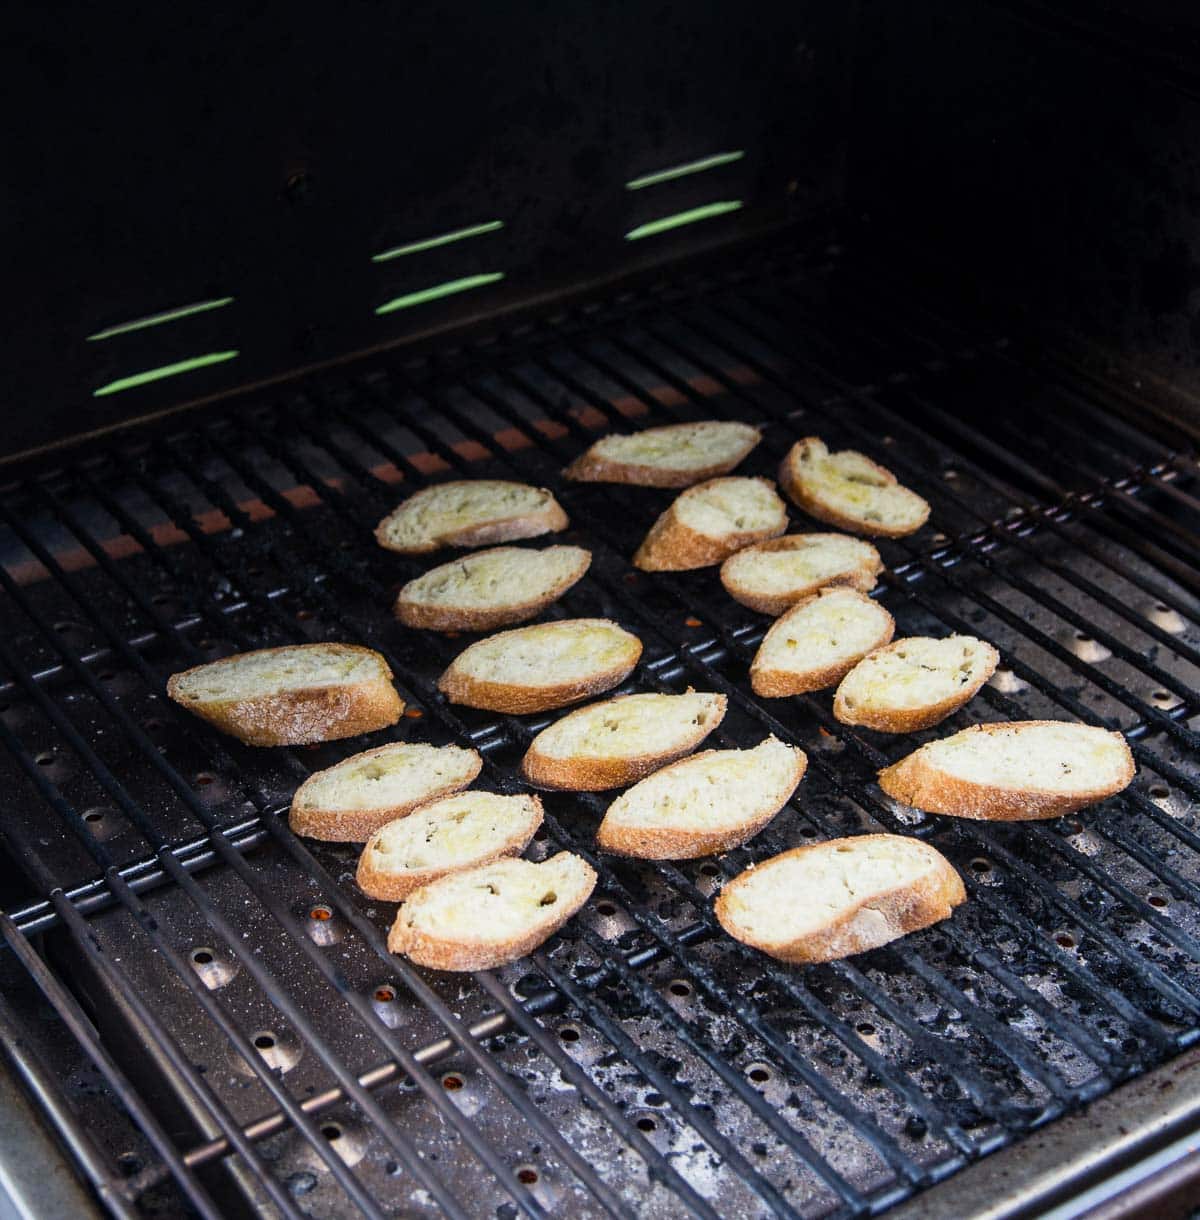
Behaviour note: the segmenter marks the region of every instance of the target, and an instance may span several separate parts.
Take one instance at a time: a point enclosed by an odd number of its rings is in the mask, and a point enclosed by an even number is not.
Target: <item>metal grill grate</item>
[[[103,1076],[103,1090],[58,1069],[16,1001],[0,1001],[0,1026],[31,1044],[26,1065],[113,1212],[130,1215],[182,1193],[199,1213],[492,1215],[851,1215],[884,1208],[1179,1051],[1200,1031],[1200,780],[1194,767],[1200,650],[1196,466],[1185,437],[1162,436],[1033,371],[1005,343],[969,338],[846,273],[833,279],[776,254],[731,277],[698,280],[550,318],[486,344],[309,383],[285,399],[163,425],[19,477],[0,499],[0,738],[6,747],[4,844],[30,888],[0,921],[14,955]],[[731,704],[718,744],[752,745],[769,731],[806,749],[811,766],[795,802],[751,845],[713,861],[654,864],[597,859],[590,842],[604,799],[552,793],[534,856],[568,846],[600,867],[601,889],[553,944],[513,968],[463,979],[418,972],[385,952],[388,909],[363,901],[350,882],[356,849],[296,841],[280,815],[300,778],[362,747],[361,742],[257,753],[203,730],[161,696],[169,672],[232,651],[314,638],[364,642],[386,653],[411,712],[394,736],[473,743],[486,759],[481,783],[510,791],[527,741],[551,717],[503,718],[444,704],[433,681],[464,641],[399,630],[388,613],[397,586],[420,568],[375,549],[370,530],[400,495],[446,473],[527,479],[554,488],[595,563],[553,614],[610,614],[644,639],[643,662],[627,689],[725,691]],[[926,532],[882,547],[889,569],[881,592],[902,633],[972,631],[997,643],[1004,666],[972,706],[923,740],[979,718],[1079,718],[1124,728],[1141,769],[1133,788],[1101,808],[1048,824],[988,825],[917,815],[882,797],[873,774],[915,743],[849,730],[832,719],[826,694],[763,703],[748,694],[747,668],[766,622],[725,597],[713,572],[643,575],[626,562],[667,493],[561,483],[558,470],[602,430],[716,416],[764,422],[766,439],[748,472],[767,474],[793,438],[812,433],[877,454],[935,506]],[[963,872],[971,901],[950,922],[859,959],[790,970],[724,938],[710,912],[721,878],[794,843],[875,828],[933,841]]]

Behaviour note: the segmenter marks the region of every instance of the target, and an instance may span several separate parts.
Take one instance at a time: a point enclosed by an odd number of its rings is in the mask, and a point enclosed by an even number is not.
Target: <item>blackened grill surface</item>
[[[273,1203],[284,1215],[847,1215],[882,1209],[1176,1053],[1200,1030],[1200,843],[1194,697],[1199,671],[1196,465],[1185,437],[1144,432],[1096,398],[1050,382],[1002,337],[963,333],[859,277],[777,255],[753,259],[736,277],[691,280],[567,314],[418,363],[394,360],[306,385],[283,397],[144,431],[15,477],[0,500],[3,837],[23,898],[3,918],[16,1018],[59,1070],[66,1101],[98,1143],[113,1211],[171,1211],[185,1195],[201,1214],[250,1214]],[[566,846],[597,862],[602,883],[583,913],[543,950],[507,970],[459,978],[413,970],[383,948],[392,909],[363,900],[351,883],[357,848],[298,842],[281,815],[305,774],[390,737],[473,743],[486,757],[481,787],[517,790],[516,766],[532,734],[554,717],[501,717],[446,705],[433,682],[468,640],[402,630],[389,614],[398,585],[428,567],[378,550],[370,530],[401,496],[433,479],[514,477],[554,488],[594,566],[551,614],[612,616],[644,639],[645,656],[627,690],[724,690],[731,710],[713,744],[751,746],[771,732],[806,749],[811,765],[795,801],[749,846],[712,861],[648,864],[596,857],[591,841],[605,798],[550,793],[534,859]],[[850,730],[831,719],[829,694],[762,702],[749,694],[747,667],[767,622],[726,597],[714,572],[637,574],[627,560],[671,493],[563,483],[560,468],[603,432],[713,416],[762,422],[765,440],[743,469],[768,476],[793,440],[810,433],[875,455],[933,503],[932,522],[913,539],[881,545],[889,569],[879,592],[904,634],[972,631],[1000,647],[1003,668],[970,707],[933,732],[895,738]],[[947,923],[850,961],[792,970],[728,940],[710,914],[722,877],[795,844],[884,828],[934,842],[964,874],[970,901]],[[923,741],[980,719],[1077,718],[1125,729],[1140,767],[1130,791],[1076,818],[998,827],[916,814],[889,802],[873,783],[875,771]],[[313,639],[360,641],[387,654],[411,712],[392,733],[302,750],[255,751],[216,736],[162,697],[170,672],[236,650]],[[32,976],[56,1014],[23,1000]],[[85,1051],[61,1055],[65,1019]]]

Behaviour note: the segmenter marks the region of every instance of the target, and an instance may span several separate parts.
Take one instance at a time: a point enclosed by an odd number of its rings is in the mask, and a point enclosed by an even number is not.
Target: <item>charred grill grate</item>
[[[135,1214],[182,1193],[200,1214],[396,1214],[851,1215],[884,1208],[1179,1051],[1200,1031],[1200,780],[1194,767],[1200,654],[1196,468],[1186,437],[1151,432],[1031,367],[1005,344],[968,338],[845,273],[830,280],[777,257],[727,279],[693,282],[545,320],[495,342],[310,382],[284,399],[166,423],[22,476],[3,491],[0,637],[5,845],[29,889],[2,917],[15,998],[0,1003],[0,1023],[30,1045],[26,1067],[115,1214]],[[397,734],[471,742],[485,755],[484,783],[511,790],[517,761],[544,718],[498,717],[445,705],[432,682],[464,641],[401,631],[388,615],[396,586],[420,568],[374,548],[370,529],[404,491],[446,474],[513,477],[554,487],[595,565],[553,613],[613,615],[647,646],[631,689],[719,689],[731,700],[720,743],[750,745],[771,731],[806,748],[811,767],[795,802],[751,846],[716,860],[656,865],[595,860],[589,841],[605,799],[551,794],[540,852],[570,846],[601,866],[601,889],[563,936],[513,969],[463,980],[419,973],[385,952],[386,910],[363,901],[350,883],[354,850],[296,841],[279,815],[302,776],[362,747],[360,742],[262,754],[214,736],[160,697],[169,672],[232,650],[324,637],[364,642],[386,653],[412,712]],[[760,703],[745,678],[765,621],[727,599],[712,572],[647,576],[626,562],[667,493],[560,483],[558,470],[604,429],[715,416],[763,421],[767,440],[747,469],[766,474],[793,438],[811,433],[876,453],[934,504],[932,523],[915,539],[881,546],[890,568],[881,592],[903,633],[974,631],[1000,646],[1004,668],[969,709],[922,740],[977,718],[1076,717],[1124,728],[1141,770],[1127,794],[1079,818],[1012,827],[915,816],[880,795],[873,774],[915,743],[852,731],[832,720],[827,695]],[[961,869],[971,898],[951,922],[859,959],[789,970],[725,939],[710,916],[720,878],[795,842],[879,828],[928,837]],[[20,1003],[30,977],[100,1072],[106,1087],[82,1089]]]

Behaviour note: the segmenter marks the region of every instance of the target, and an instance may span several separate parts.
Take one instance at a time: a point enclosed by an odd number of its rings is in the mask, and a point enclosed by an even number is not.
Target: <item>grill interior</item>
[[[1200,780],[1193,765],[1200,652],[1196,465],[1190,438],[1148,417],[1129,423],[1103,386],[1079,386],[1035,351],[944,322],[862,271],[776,248],[730,274],[704,273],[576,307],[419,359],[381,358],[236,405],[159,423],[21,470],[0,498],[0,731],[8,872],[22,898],[5,913],[0,1024],[21,1031],[29,1073],[115,1214],[176,1214],[183,1196],[200,1215],[554,1215],[854,1215],[885,1208],[1180,1051],[1200,1031]],[[460,977],[414,970],[385,951],[391,908],[362,899],[351,882],[358,848],[297,841],[282,815],[307,773],[390,737],[473,744],[486,760],[480,786],[511,792],[528,739],[555,716],[501,717],[445,704],[433,683],[467,641],[400,629],[388,612],[398,586],[427,567],[378,550],[371,529],[409,490],[442,477],[511,477],[553,488],[594,559],[590,573],[549,613],[612,616],[644,640],[643,662],[623,690],[722,690],[731,708],[712,745],[754,745],[769,732],[805,748],[811,764],[794,801],[750,846],[713,860],[657,864],[597,858],[590,843],[607,798],[551,793],[532,858],[569,847],[601,870],[591,902],[546,948],[506,970]],[[1003,666],[977,699],[935,731],[891,739],[834,722],[828,693],[764,702],[749,694],[747,667],[768,621],[726,597],[714,573],[639,574],[627,560],[671,492],[561,482],[559,470],[603,431],[716,416],[764,423],[766,438],[743,472],[768,475],[793,439],[810,434],[876,455],[933,504],[931,524],[913,539],[880,545],[888,570],[878,591],[902,634],[978,633],[1000,648]],[[710,914],[721,879],[790,845],[869,830],[899,831],[932,841],[962,872],[970,899],[949,922],[864,956],[819,967],[787,968],[729,940]],[[873,783],[877,768],[974,719],[1076,718],[1123,729],[1140,765],[1133,787],[1100,807],[1053,822],[1000,826],[918,814],[891,803]],[[297,750],[252,751],[201,727],[162,695],[169,673],[233,651],[322,638],[361,642],[385,653],[410,711],[389,734]]]

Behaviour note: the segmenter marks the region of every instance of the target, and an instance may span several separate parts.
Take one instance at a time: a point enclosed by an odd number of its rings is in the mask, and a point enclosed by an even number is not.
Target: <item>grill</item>
[[[1200,502],[1192,435],[1014,340],[949,323],[833,250],[815,256],[777,245],[726,271],[710,267],[433,347],[420,357],[390,354],[12,468],[0,498],[0,730],[7,882],[0,1024],[22,1076],[111,1214],[562,1216],[849,1216],[881,1211],[930,1189],[963,1216],[976,1205],[968,1165],[1179,1055],[1200,1033],[1200,779],[1194,766],[1200,647]],[[508,969],[460,977],[414,970],[384,948],[391,908],[365,901],[351,883],[357,848],[298,841],[283,816],[302,777],[363,747],[358,742],[255,752],[205,730],[162,695],[169,673],[233,651],[322,638],[361,642],[385,653],[410,710],[390,736],[474,745],[485,759],[481,785],[512,792],[527,741],[553,717],[502,717],[446,705],[433,683],[465,641],[399,629],[388,612],[397,588],[421,567],[377,550],[370,530],[403,494],[446,476],[515,478],[553,488],[594,565],[552,614],[613,616],[646,644],[627,690],[721,690],[731,708],[714,744],[747,747],[771,732],[809,753],[809,772],[792,803],[751,845],[714,860],[656,864],[599,858],[590,845],[605,799],[551,793],[532,858],[569,847],[601,870],[593,900],[549,945]],[[746,472],[767,474],[792,440],[808,434],[877,454],[933,504],[932,524],[915,539],[881,545],[888,569],[879,592],[902,634],[974,632],[998,645],[1003,666],[973,704],[921,741],[978,719],[1075,718],[1124,730],[1140,767],[1132,788],[1097,809],[1045,824],[997,825],[915,814],[882,796],[873,776],[915,744],[840,726],[823,695],[765,702],[751,696],[746,673],[766,621],[726,598],[713,573],[639,574],[627,560],[668,495],[643,489],[562,483],[560,468],[603,431],[716,416],[764,423],[765,439]],[[882,828],[928,839],[963,873],[970,899],[949,922],[858,958],[810,968],[786,968],[724,937],[710,911],[721,880],[788,845]]]

